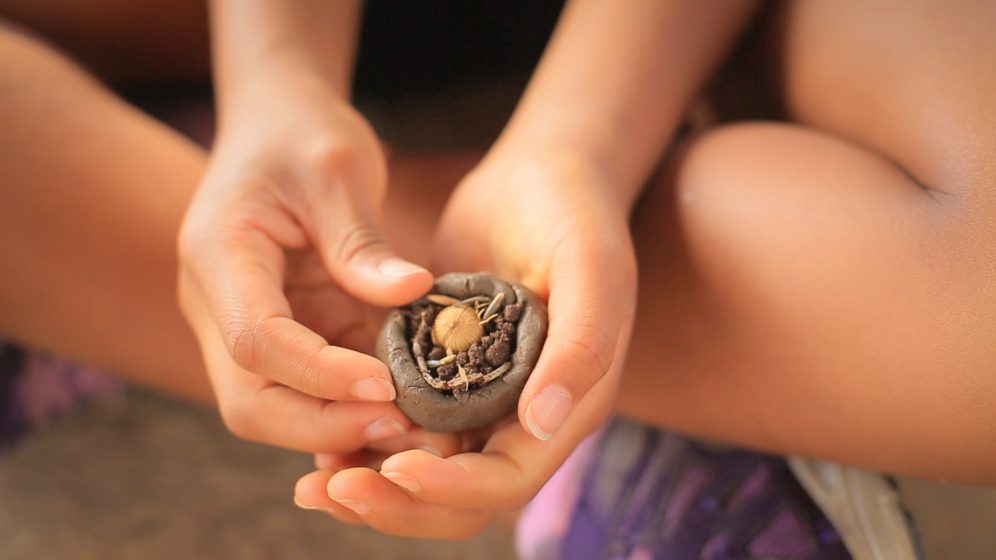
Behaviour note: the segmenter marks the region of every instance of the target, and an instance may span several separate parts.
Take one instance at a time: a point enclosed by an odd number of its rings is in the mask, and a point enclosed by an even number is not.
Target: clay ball
[[[452,273],[437,278],[430,293],[409,305],[393,310],[389,315],[378,338],[375,354],[389,366],[397,392],[396,404],[415,423],[430,431],[441,432],[459,432],[484,427],[512,413],[516,408],[521,391],[537,361],[545,340],[548,322],[545,304],[525,288],[485,273]]]

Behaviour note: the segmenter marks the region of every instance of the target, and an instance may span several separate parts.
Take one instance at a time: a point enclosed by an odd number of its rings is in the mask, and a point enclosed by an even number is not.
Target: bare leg
[[[898,2],[879,15],[865,3],[796,2],[786,14],[785,67],[788,109],[800,125],[755,123],[724,127],[693,141],[662,182],[645,199],[636,219],[641,271],[641,303],[620,404],[625,412],[669,427],[774,451],[824,457],[907,474],[996,483],[996,314],[993,183],[996,178],[996,107],[982,92],[996,91],[996,68],[971,55],[979,49],[994,52],[996,44],[989,30],[996,14],[985,2],[930,8]]]
[[[203,164],[203,153],[193,145],[119,101],[58,55],[15,33],[0,32],[0,57],[6,70],[0,78],[0,145],[0,167],[3,171],[3,202],[0,206],[0,258],[6,271],[0,279],[0,329],[27,343],[60,352],[137,377],[166,389],[205,400],[211,397],[193,342],[174,304],[174,234],[186,202],[197,183]]]

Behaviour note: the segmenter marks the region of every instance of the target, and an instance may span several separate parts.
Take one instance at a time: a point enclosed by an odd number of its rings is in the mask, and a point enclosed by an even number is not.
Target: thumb
[[[423,267],[399,257],[383,232],[378,205],[372,202],[365,204],[363,200],[351,200],[340,190],[326,199],[310,212],[317,219],[312,229],[323,263],[335,281],[352,295],[368,303],[385,307],[406,304],[430,290],[434,277]]]

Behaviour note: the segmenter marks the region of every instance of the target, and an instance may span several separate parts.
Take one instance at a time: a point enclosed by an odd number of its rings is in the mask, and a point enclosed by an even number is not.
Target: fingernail
[[[305,510],[313,510],[318,509],[318,506],[314,506],[303,504],[305,503],[300,502],[298,496],[295,495],[293,498],[294,504],[298,507]]]
[[[390,257],[381,262],[379,266],[379,270],[383,275],[393,279],[399,279],[416,274],[427,272],[425,268],[396,257]]]
[[[364,430],[364,434],[369,441],[379,440],[397,436],[404,434],[407,430],[401,423],[394,419],[389,417],[381,417],[368,425]]]
[[[548,441],[566,419],[571,409],[571,395],[564,387],[555,384],[547,387],[528,405],[526,412],[526,421],[529,431],[538,439],[542,441]]]
[[[421,489],[421,485],[415,478],[403,473],[397,472],[383,472],[380,474],[395,484],[413,493],[417,492]]]
[[[341,505],[351,510],[358,515],[363,515],[369,512],[371,508],[369,505],[362,501],[349,499],[337,499],[333,497],[331,498]]]
[[[354,397],[360,400],[371,401],[392,401],[396,396],[396,392],[393,384],[381,378],[375,377],[369,377],[355,382],[351,388],[351,392]]]

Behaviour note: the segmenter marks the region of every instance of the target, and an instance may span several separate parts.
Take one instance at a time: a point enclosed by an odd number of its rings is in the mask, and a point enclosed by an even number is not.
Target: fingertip
[[[381,377],[369,377],[356,381],[351,388],[351,394],[355,399],[360,401],[381,402],[389,402],[395,400],[396,396],[396,390],[392,382]]]
[[[377,489],[368,482],[367,477],[372,474],[380,478],[373,470],[361,467],[343,470],[333,474],[328,480],[325,489],[327,497],[338,504],[349,509],[358,515],[364,515],[370,511],[369,498]]]
[[[377,268],[382,275],[388,279],[394,281],[408,281],[414,277],[429,275],[428,270],[423,267],[400,258],[396,257],[389,257],[380,262]]]
[[[375,420],[366,426],[363,431],[365,438],[369,441],[374,441],[390,439],[403,435],[407,432],[410,425],[390,416],[383,416]]]
[[[332,471],[323,469],[311,472],[303,476],[295,483],[294,492],[294,503],[303,509],[320,509],[328,506],[329,498],[326,491],[327,484],[329,479],[332,475]]]
[[[433,287],[434,277],[426,268],[397,257],[389,257],[380,262],[377,268],[383,278],[387,280],[389,285],[385,293],[388,298],[392,301],[392,305],[398,305],[407,303],[426,293]]]
[[[558,429],[563,425],[571,411],[573,404],[572,396],[566,388],[558,384],[551,384],[546,387],[530,401],[521,417],[524,428],[537,439],[541,441],[549,441]]]
[[[385,471],[381,470],[381,475],[396,485],[411,493],[416,493],[421,490],[422,486],[418,479],[410,475],[404,473],[393,471]]]
[[[334,500],[338,497],[349,497],[354,491],[355,481],[357,477],[357,471],[365,470],[357,466],[357,468],[345,469],[332,474],[327,480],[325,488],[326,494]]]
[[[429,291],[434,283],[434,276],[425,268],[392,255],[389,255],[379,261],[372,259],[362,264],[357,264],[343,279],[348,281],[346,287],[354,295],[375,305],[396,306],[411,302]]]

